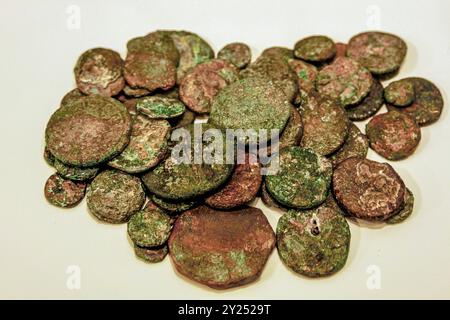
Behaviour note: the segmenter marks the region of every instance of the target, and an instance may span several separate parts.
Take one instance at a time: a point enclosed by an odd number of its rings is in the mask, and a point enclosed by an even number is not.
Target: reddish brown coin
[[[78,181],[74,181],[64,178],[57,174],[53,174],[53,175],[49,177],[45,185],[44,193],[47,200],[52,204],[59,207],[65,207],[69,208],[76,205],[84,198],[86,186],[86,183]]]
[[[366,220],[385,220],[394,215],[402,208],[405,192],[405,186],[403,181],[393,168],[389,164],[356,157],[353,157],[341,162],[335,169],[333,176],[333,191],[337,201],[347,212],[351,216]]]

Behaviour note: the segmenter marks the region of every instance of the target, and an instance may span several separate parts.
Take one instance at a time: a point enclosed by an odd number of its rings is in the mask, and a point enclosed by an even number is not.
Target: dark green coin
[[[396,81],[392,82],[385,88],[384,93],[384,97],[386,102],[398,107],[404,107],[410,105],[414,100],[414,86],[412,82],[407,79],[403,79]]]
[[[352,123],[351,122],[348,136],[346,140],[342,146],[335,152],[329,156],[329,159],[332,163],[334,167],[340,162],[351,157],[356,157],[365,158],[368,152],[369,144],[367,137],[362,133],[357,126]]]
[[[110,223],[122,223],[127,222],[130,217],[142,208],[145,200],[145,193],[139,178],[117,170],[106,170],[97,175],[88,188],[87,197],[87,205],[90,212],[98,219]]]
[[[313,94],[309,94],[307,100],[299,109],[303,124],[303,134],[300,146],[308,148],[321,155],[328,155],[336,151],[344,142],[348,135],[348,130],[350,122],[347,117],[344,109],[334,100],[317,96]]]
[[[325,36],[310,36],[299,41],[295,44],[294,49],[294,53],[295,57],[301,59],[312,62],[322,62],[333,58],[336,53],[336,48],[335,44],[332,39]]]
[[[222,59],[227,61],[231,63],[238,68],[241,69],[245,68],[251,61],[251,50],[249,46],[243,43],[235,42],[236,43],[231,43],[227,45],[220,50],[217,55],[218,59]]]
[[[49,177],[45,185],[44,193],[47,200],[52,204],[56,206],[64,208],[68,208],[72,207],[76,205],[84,198],[86,186],[85,182],[74,181],[64,178],[57,174],[53,174],[53,175]]]
[[[134,244],[140,247],[155,247],[163,245],[167,240],[170,234],[172,228],[171,219],[169,216],[160,210],[145,209],[139,211],[132,216],[128,222],[127,229],[130,237]]]
[[[141,173],[157,165],[165,156],[167,149],[170,130],[170,124],[165,120],[151,119],[144,115],[136,115],[133,119],[130,143],[126,147],[117,157],[108,162],[108,165],[117,169],[130,173]]]
[[[402,81],[407,81],[413,84],[414,88],[414,101],[408,107],[395,107],[389,104],[387,106],[389,110],[396,110],[400,112],[405,113],[412,117],[421,127],[433,123],[439,119],[443,108],[443,98],[438,88],[430,81],[422,78],[412,77],[414,78],[407,78]]]
[[[150,118],[157,119],[167,119],[181,116],[185,111],[185,107],[183,103],[177,99],[164,97],[155,95],[157,96],[151,96],[139,99],[136,106],[138,111]]]
[[[134,245],[134,251],[137,257],[148,263],[156,263],[161,262],[165,258],[168,253],[168,249],[167,245],[165,245],[158,247],[148,248],[140,247],[136,245]]]
[[[412,192],[407,188],[406,189],[404,203],[403,208],[396,214],[385,221],[388,224],[395,224],[403,222],[405,220],[412,214],[414,206],[414,196]]]
[[[217,134],[219,138],[225,141],[223,133],[219,130],[208,124],[194,124],[178,130],[185,130],[178,132],[185,136],[189,135],[189,139],[180,142],[173,148],[170,156],[169,156],[151,171],[145,174],[142,178],[144,183],[150,192],[164,199],[173,200],[184,200],[198,196],[200,196],[217,188],[224,183],[231,174],[233,170],[233,164],[226,164],[226,144],[224,143],[217,148],[223,148],[221,153],[224,157],[213,158],[207,163],[200,158],[200,163],[195,160],[198,155],[197,151],[201,146],[194,141],[194,130],[196,125],[201,138],[205,132]],[[203,141],[201,148],[202,150],[214,148],[218,146],[211,141],[207,142]],[[185,150],[185,145],[188,150]]]
[[[266,78],[257,78],[248,78],[239,80],[227,86],[217,95],[212,104],[209,123],[220,128],[227,129],[241,129],[245,130],[250,129],[256,130],[256,135],[260,129],[268,130],[277,129],[281,131],[283,130],[290,116],[290,104],[283,93],[278,88],[274,86],[272,81]]]
[[[383,87],[380,81],[374,78],[369,94],[359,103],[355,105],[346,108],[346,113],[350,120],[355,121],[360,121],[365,120],[369,118],[375,114],[381,108],[383,104]]]
[[[314,207],[322,203],[326,199],[331,182],[332,170],[332,165],[327,159],[309,150],[298,147],[289,147],[281,150],[279,154],[279,168],[276,174],[266,176],[266,187],[269,192],[277,201],[286,206],[301,209],[306,209]]]
[[[54,167],[59,175],[67,179],[78,181],[84,181],[92,179],[96,176],[99,171],[99,167],[80,167],[67,165],[56,159],[54,161]]]
[[[311,210],[303,211],[290,211],[282,216],[278,221],[277,230],[277,246],[279,255],[284,264],[289,268],[295,272],[308,277],[320,277],[332,275],[342,269],[346,262],[348,256],[351,236],[349,226],[346,220],[338,210],[326,202],[319,207]]]
[[[158,207],[166,211],[170,214],[178,214],[192,208],[198,204],[198,201],[194,200],[190,201],[179,201],[175,202],[166,200],[158,197],[154,195],[151,195],[151,199],[154,204]]]
[[[52,115],[47,125],[45,136],[46,138],[46,144],[51,153],[59,160],[67,164],[75,166],[94,166],[100,163],[107,161],[121,152],[129,142],[129,138],[131,126],[131,119],[129,114],[125,107],[118,101],[114,99],[97,95],[92,95],[77,99],[72,102],[62,106]]]

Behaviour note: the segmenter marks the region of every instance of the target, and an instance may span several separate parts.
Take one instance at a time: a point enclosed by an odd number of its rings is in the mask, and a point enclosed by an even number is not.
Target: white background
[[[450,81],[450,6],[448,1],[247,1],[60,1],[1,1],[0,18],[0,64],[1,112],[0,119],[1,155],[0,216],[0,298],[125,298],[198,299],[261,298],[268,299],[357,298],[450,298],[450,184],[448,96]],[[380,29],[400,35],[408,43],[408,53],[399,77],[418,76],[429,78],[441,89],[446,105],[439,123],[422,129],[422,140],[415,154],[407,159],[393,164],[415,195],[416,203],[412,217],[402,225],[379,228],[359,227],[351,223],[352,240],[348,262],[342,271],[328,279],[312,280],[295,275],[281,263],[274,251],[259,281],[248,286],[225,291],[215,291],[193,283],[175,273],[169,258],[160,264],[148,265],[136,259],[126,233],[126,225],[114,226],[99,223],[88,214],[85,202],[71,210],[59,209],[48,204],[43,197],[43,186],[52,169],[42,159],[45,125],[63,95],[74,87],[73,67],[78,56],[86,49],[98,46],[109,47],[124,54],[126,40],[162,28],[191,30],[203,36],[216,51],[229,42],[240,41],[249,43],[255,57],[266,47],[277,45],[292,47],[298,39],[311,34],[325,34],[337,41],[346,42],[353,34],[370,29]],[[66,269],[72,265],[80,266],[81,290],[69,290],[66,285],[67,278]],[[75,3],[81,11],[80,29],[71,29],[68,8]],[[380,271],[381,289],[368,289],[371,266]],[[258,202],[274,228],[280,214],[265,208]],[[370,150],[369,159],[382,160]]]

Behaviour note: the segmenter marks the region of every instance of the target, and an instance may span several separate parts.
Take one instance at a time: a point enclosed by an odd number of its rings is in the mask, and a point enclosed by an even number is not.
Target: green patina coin
[[[366,134],[369,140],[371,148],[386,159],[391,160],[401,160],[411,155],[417,147],[421,139],[421,133],[419,125],[415,122],[413,118],[406,114],[394,110],[392,111],[374,116],[366,126]]]
[[[243,209],[230,211],[217,211],[204,206],[184,212],[176,221],[171,235],[168,242],[170,256],[177,271],[192,280],[216,289],[224,289],[243,285],[255,281],[261,273],[275,245],[275,235],[269,223],[261,210],[248,207]]]
[[[160,210],[154,210],[146,208],[137,212],[129,219],[127,227],[128,234],[135,245],[147,248],[162,246],[168,239],[172,228],[171,219],[169,216]]]
[[[210,116],[208,121],[213,125],[225,129],[241,129],[245,130],[250,129],[256,130],[255,134],[259,136],[259,130],[263,129],[268,130],[277,129],[281,131],[283,130],[290,116],[290,109],[291,105],[287,100],[284,94],[278,88],[274,86],[272,81],[266,78],[245,78],[237,81],[229,85],[219,92],[212,104]]]
[[[127,45],[127,49],[129,53],[135,53],[144,52],[152,54],[156,53],[157,54],[162,56],[171,61],[176,65],[178,65],[180,55],[176,46],[170,35],[162,31],[155,31],[145,36],[132,39],[128,41]]]
[[[276,58],[277,59],[281,59],[287,62],[292,59],[294,58],[293,50],[290,49],[285,47],[275,46],[274,47],[270,47],[265,49],[261,54],[261,56],[268,57]]]
[[[196,115],[191,111],[187,109],[186,109],[184,113],[180,116],[175,118],[169,119],[169,123],[171,124],[172,130],[187,126],[195,121]]]
[[[44,192],[46,199],[52,204],[59,207],[66,208],[74,207],[76,205],[83,199],[85,195],[86,183],[78,181],[74,181],[64,178],[57,174],[53,174],[53,175],[49,177],[45,185]]]
[[[259,57],[256,61],[252,63],[245,69],[240,72],[241,78],[263,78],[270,79],[276,87],[277,86],[284,94],[288,101],[293,101],[298,92],[296,76],[289,66],[288,61],[280,56],[267,54]]]
[[[179,83],[190,69],[199,64],[214,58],[214,51],[206,41],[196,34],[190,32],[184,31],[159,31],[169,35],[172,39],[180,55],[179,63],[177,70],[177,82]]]
[[[302,90],[306,92],[312,92],[315,88],[315,81],[318,72],[317,68],[313,65],[297,59],[289,59],[289,65],[294,72],[297,76],[297,83],[299,90]]]
[[[90,212],[99,220],[110,223],[123,223],[128,221],[131,216],[142,208],[145,200],[145,193],[139,178],[117,170],[105,170],[95,177],[88,189],[87,196],[87,205]]]
[[[376,79],[373,79],[373,83],[369,93],[361,102],[353,106],[346,108],[346,113],[350,120],[355,121],[360,121],[365,120],[369,118],[375,114],[381,108],[383,104],[383,87],[380,81]]]
[[[384,97],[386,102],[398,107],[404,107],[410,105],[414,100],[414,86],[412,82],[407,79],[402,79],[402,80],[391,82],[384,90]]]
[[[408,78],[401,80],[412,83],[414,90],[414,101],[409,106],[397,108],[392,105],[388,104],[388,110],[396,110],[412,117],[421,127],[433,123],[439,119],[443,108],[443,98],[438,88],[431,82],[422,78],[412,77],[414,78]]]
[[[154,195],[150,195],[151,199],[154,204],[161,209],[165,211],[169,214],[178,214],[188,210],[194,207],[198,204],[198,200],[186,201],[179,201],[175,202],[160,198]]]
[[[85,94],[97,94],[110,97],[116,95],[123,89],[125,82],[122,73],[123,65],[123,61],[119,54],[113,50],[101,48],[94,48],[83,53],[77,61],[74,71],[78,89]]]
[[[47,125],[45,134],[46,144],[49,150],[56,158],[64,163],[75,166],[94,166],[100,163],[107,161],[121,152],[129,142],[129,138],[131,126],[131,118],[125,107],[118,101],[114,99],[97,95],[92,95],[77,99],[67,104],[60,107],[51,117]]]
[[[185,111],[185,107],[183,103],[177,99],[161,96],[155,95],[157,96],[151,96],[139,99],[136,106],[138,111],[150,118],[155,119],[167,119],[181,116]]]
[[[301,59],[312,62],[321,62],[326,61],[334,57],[336,53],[336,48],[335,44],[332,39],[325,36],[319,36],[311,36],[303,39],[297,42],[294,47],[294,53],[295,57]]]
[[[314,207],[322,203],[326,199],[331,182],[332,170],[332,165],[327,159],[309,150],[298,147],[289,147],[281,150],[279,154],[279,168],[276,174],[266,176],[265,180],[267,189],[272,196],[280,203],[286,206],[301,209],[306,209]]]
[[[403,61],[407,51],[407,45],[403,40],[396,36],[391,34],[380,32],[364,32],[352,37],[348,43],[346,54],[349,57],[357,61],[375,75],[383,75],[398,70]]]
[[[351,157],[356,157],[365,158],[368,152],[369,144],[367,137],[363,134],[361,132],[357,126],[352,123],[350,125],[348,136],[346,140],[342,146],[335,152],[329,156],[329,159],[332,163],[334,167],[340,162]]]
[[[114,168],[130,173],[138,173],[143,172],[157,165],[165,156],[167,149],[170,130],[170,124],[165,120],[150,119],[144,115],[138,115],[133,118],[131,136],[129,144],[126,147],[117,157],[108,162],[108,165]]]
[[[290,209],[285,207],[276,201],[270,194],[267,190],[267,188],[265,182],[263,182],[261,188],[261,199],[266,206],[273,208],[278,209],[284,212],[286,212]]]
[[[395,224],[400,223],[404,221],[412,214],[414,206],[414,196],[412,192],[407,187],[406,189],[404,201],[403,208],[396,214],[385,221],[388,224]]]
[[[62,106],[72,102],[73,101],[86,96],[77,88],[68,92],[62,99],[60,103],[60,106]]]
[[[99,167],[80,167],[67,165],[55,158],[53,166],[61,177],[68,179],[78,181],[84,181],[92,179],[96,176],[99,171]]]
[[[136,89],[136,88],[145,89],[152,92],[158,89],[167,90],[173,87],[176,83],[176,66],[173,62],[162,55],[156,53],[142,52],[132,52],[127,55],[124,66],[124,77],[129,86]]]
[[[184,135],[190,135],[186,145],[182,141],[173,148],[169,156],[151,171],[145,174],[142,179],[149,191],[159,197],[170,200],[184,200],[198,196],[214,190],[224,183],[231,174],[233,170],[233,164],[226,164],[226,145],[224,142],[216,151],[223,156],[213,157],[208,163],[200,159],[201,163],[197,161],[199,149],[205,150],[212,149],[211,152],[215,150],[216,145],[211,141],[204,141],[200,144],[195,141],[195,135],[194,130],[198,130],[200,140],[204,136],[205,132],[218,135],[218,139],[225,141],[225,137],[221,131],[208,124],[192,124],[183,129],[185,130],[178,132]]]
[[[180,88],[179,93],[181,101],[193,112],[202,114],[210,112],[211,107],[211,103],[214,98],[223,88],[239,79],[239,73],[237,68],[227,61],[218,59],[213,59],[197,65],[187,72],[180,84]]]
[[[294,211],[292,210],[285,214],[279,219],[277,227],[277,246],[279,255],[284,264],[289,268],[295,272],[308,277],[320,277],[332,275],[342,269],[346,262],[348,256],[351,236],[349,226],[346,220],[336,207],[331,206],[326,202],[318,208],[305,211]]]
[[[167,245],[165,245],[158,247],[148,248],[140,247],[136,245],[134,245],[134,251],[136,256],[146,262],[151,263],[157,263],[163,261],[166,256],[168,253],[168,249]]]
[[[369,94],[373,81],[371,73],[354,60],[343,57],[339,57],[331,64],[326,66],[319,71],[316,80],[316,88],[319,94],[335,99],[339,100],[343,106],[353,105],[358,103]]]
[[[236,42],[228,44],[219,51],[217,55],[218,59],[221,59],[229,62],[239,69],[245,68],[251,61],[251,50],[249,46],[243,43]]]
[[[350,122],[347,117],[344,109],[334,100],[320,97],[310,93],[305,103],[301,105],[299,109],[303,123],[303,134],[300,146],[308,148],[321,155],[328,155],[336,151],[343,144],[347,137]]]

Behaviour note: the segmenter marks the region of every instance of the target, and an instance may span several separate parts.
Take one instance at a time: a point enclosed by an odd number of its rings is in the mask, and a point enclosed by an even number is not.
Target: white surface
[[[357,1],[161,1],[1,1],[0,20],[0,39],[2,44],[0,67],[2,95],[0,132],[2,151],[1,161],[0,298],[177,298],[181,299],[220,298],[308,299],[313,298],[450,298],[450,185],[449,158],[450,125],[448,115],[448,96],[450,64],[450,6],[448,1]],[[85,202],[71,210],[62,210],[48,204],[43,197],[43,185],[52,171],[42,159],[44,129],[48,119],[65,93],[74,87],[72,69],[79,54],[89,48],[99,46],[109,47],[124,53],[127,39],[161,28],[184,29],[196,32],[208,40],[216,52],[230,41],[248,42],[255,57],[266,47],[277,45],[292,47],[296,40],[311,34],[327,34],[337,41],[347,41],[352,35],[365,30],[377,28],[397,34],[408,42],[408,53],[400,74],[397,78],[416,75],[432,79],[442,91],[446,106],[439,122],[422,130],[422,140],[416,153],[408,159],[393,164],[416,196],[416,204],[413,216],[404,224],[376,229],[351,225],[352,239],[349,259],[343,270],[331,278],[311,280],[296,275],[285,268],[274,251],[260,280],[250,286],[226,291],[216,291],[194,284],[175,273],[168,258],[161,264],[148,265],[136,259],[126,235],[126,225],[116,226],[100,224],[88,214]],[[81,290],[70,290],[66,287],[67,269],[71,264],[81,267]],[[81,27],[78,31],[67,28],[67,8],[76,2],[81,10]],[[381,273],[381,288],[373,291],[367,288],[368,268],[372,265],[378,266]],[[259,204],[274,227],[280,215]],[[382,160],[370,151],[369,159]]]

